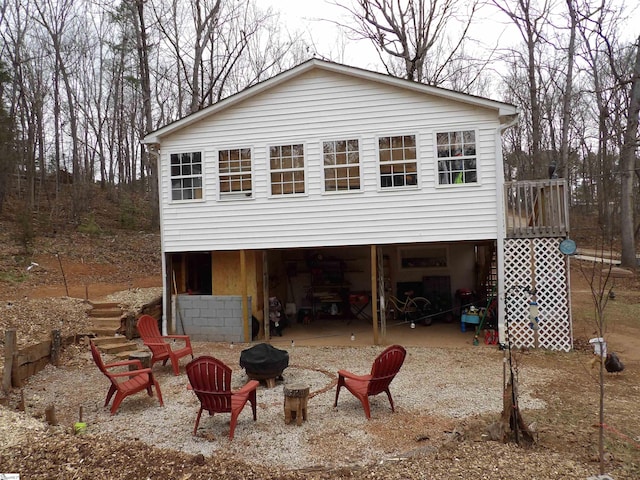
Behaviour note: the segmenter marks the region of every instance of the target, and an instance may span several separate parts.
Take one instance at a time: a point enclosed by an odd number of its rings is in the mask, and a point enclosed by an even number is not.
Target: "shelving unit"
[[[309,261],[309,265],[311,278],[310,291],[310,296],[312,300],[314,319],[325,317],[336,318],[343,318],[350,315],[349,298],[349,291],[350,285],[344,278],[345,267],[344,263],[338,259],[325,259],[321,256],[317,256]]]

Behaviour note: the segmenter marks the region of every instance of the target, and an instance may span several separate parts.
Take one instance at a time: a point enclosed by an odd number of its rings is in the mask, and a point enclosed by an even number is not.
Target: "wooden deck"
[[[568,193],[566,181],[562,179],[547,180],[507,182],[504,189],[506,224],[507,238],[561,237],[567,237],[569,232]]]

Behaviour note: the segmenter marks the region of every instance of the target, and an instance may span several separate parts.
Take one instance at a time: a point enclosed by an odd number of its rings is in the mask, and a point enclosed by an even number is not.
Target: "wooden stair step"
[[[91,329],[91,331],[96,337],[106,337],[113,338],[119,329],[120,328],[109,328],[95,327]]]
[[[119,303],[115,302],[96,302],[90,301],[89,303],[91,304],[94,309],[102,309],[100,308],[109,309],[113,309],[117,308],[119,309],[121,308]]]
[[[98,346],[106,344],[116,344],[127,343],[128,341],[126,337],[122,335],[115,335],[113,334],[109,336],[98,336],[92,339],[93,343]]]
[[[129,342],[125,343],[109,343],[100,345],[99,348],[102,351],[109,354],[116,354],[122,352],[136,350],[138,349],[138,345],[133,342]]]
[[[112,318],[92,318],[91,321],[93,325],[93,326],[100,327],[110,327],[114,326],[115,328],[119,328],[121,324],[121,323],[120,319]]]
[[[117,317],[121,317],[123,313],[121,309],[101,309],[97,310],[93,309],[88,312],[89,316],[93,318],[98,317],[110,318]]]

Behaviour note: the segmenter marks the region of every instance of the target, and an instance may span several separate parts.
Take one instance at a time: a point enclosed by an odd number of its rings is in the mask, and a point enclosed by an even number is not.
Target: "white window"
[[[477,170],[477,164],[475,131],[471,130],[463,131],[441,132],[436,134],[437,144],[438,172],[439,184],[443,185],[448,184],[462,184],[477,183],[478,179]]]
[[[270,166],[271,194],[275,196],[279,196],[305,193],[304,148],[302,144],[291,144],[293,145],[271,146],[269,150],[270,154]]]
[[[324,185],[325,192],[360,190],[360,176],[359,141],[356,139],[347,140],[329,141],[323,142]]]
[[[219,189],[221,198],[227,198],[240,196],[245,197],[251,197],[252,193],[252,172],[251,149],[247,148],[241,148],[237,149],[221,150],[218,153],[218,165]]]
[[[403,136],[394,136],[380,137],[378,140],[378,148],[380,175],[380,184],[381,188],[388,188],[410,186],[417,186],[417,162],[416,139],[415,135],[407,135]]]
[[[176,201],[185,200],[195,200],[203,198],[203,191],[202,186],[203,182],[202,167],[202,156],[201,152],[191,152],[193,153],[170,154],[171,168],[171,188],[172,200]]]

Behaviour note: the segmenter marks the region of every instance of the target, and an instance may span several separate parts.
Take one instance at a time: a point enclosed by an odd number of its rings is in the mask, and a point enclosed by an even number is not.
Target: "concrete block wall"
[[[198,341],[244,342],[244,336],[242,312],[242,296],[184,295],[178,295],[175,321],[177,333],[190,335],[191,340]],[[251,312],[251,298],[249,298],[249,307],[247,311]]]

